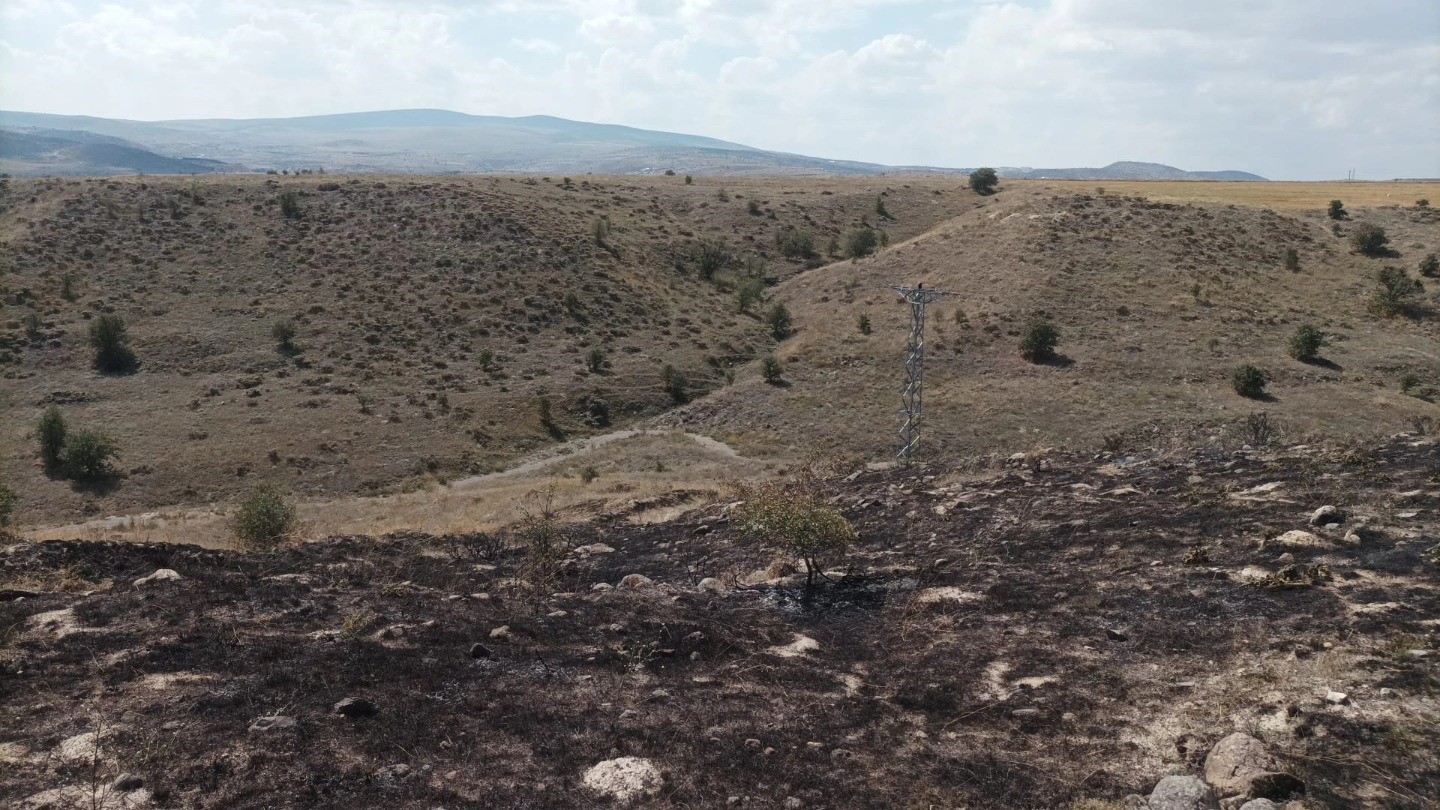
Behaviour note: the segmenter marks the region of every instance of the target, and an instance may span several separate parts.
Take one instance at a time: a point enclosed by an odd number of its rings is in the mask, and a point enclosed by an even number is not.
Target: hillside
[[[1254,794],[1292,810],[1423,810],[1440,792],[1434,731],[1440,718],[1437,444],[1414,435],[1376,442],[1232,452],[1207,444],[1125,455],[1037,454],[1021,460],[930,464],[907,471],[859,471],[827,481],[826,492],[860,530],[857,547],[827,561],[832,577],[807,598],[789,562],[744,541],[720,504],[646,527],[619,516],[567,532],[562,569],[553,581],[533,579],[520,535],[341,537],[265,553],[211,551],[178,544],[12,543],[0,557],[0,803],[8,807],[389,807],[586,808],[620,806],[600,790],[633,786],[635,807],[867,808],[940,807],[1105,810],[1236,807]],[[1159,797],[1178,787],[1206,803],[1166,804]],[[596,779],[619,760],[637,780]]]
[[[894,448],[908,312],[888,286],[920,283],[957,294],[930,308],[925,401],[929,452],[940,458],[990,451],[1022,452],[1035,447],[1094,447],[1180,434],[1229,435],[1250,413],[1265,412],[1291,436],[1384,434],[1440,417],[1440,323],[1434,316],[1436,285],[1430,281],[1423,318],[1383,317],[1368,311],[1376,272],[1383,266],[1403,267],[1413,278],[1421,258],[1440,249],[1440,218],[1431,210],[1408,207],[1357,209],[1338,228],[1319,211],[1286,212],[1241,206],[1159,202],[1018,183],[932,231],[859,261],[838,263],[784,282],[775,292],[792,310],[797,334],[778,349],[788,385],[767,385],[753,378],[667,416],[665,424],[711,433],[750,454],[791,454],[821,448],[871,459]],[[1059,361],[1036,366],[1019,357],[1020,334],[1029,321],[1046,315],[1062,330]],[[1360,220],[1384,225],[1396,252],[1387,259],[1355,255],[1346,238]],[[1305,322],[1332,335],[1320,362],[1304,363],[1287,356],[1287,340]],[[1269,398],[1258,402],[1240,397],[1231,389],[1231,372],[1247,362],[1270,374]],[[1286,248],[1300,253],[1300,272],[1283,269]],[[860,314],[870,317],[873,334],[862,334],[856,325]],[[1407,374],[1420,382],[1402,390]]]
[[[1014,179],[1051,180],[1170,180],[1243,181],[1266,181],[1264,177],[1251,173],[1233,170],[1211,171],[1187,171],[1163,164],[1131,161],[1120,161],[1098,168],[1077,168],[1023,169],[1005,170],[1002,175]]]
[[[240,177],[11,182],[0,229],[4,252],[0,363],[7,416],[0,428],[0,475],[22,493],[23,522],[35,524],[229,500],[258,483],[271,483],[309,497],[373,494],[491,471],[520,455],[652,417],[673,405],[662,374],[669,365],[687,377],[682,394],[698,397],[774,344],[756,306],[740,315],[734,287],[748,275],[777,282],[825,259],[785,259],[775,239],[789,228],[812,232],[817,251],[868,216],[882,193],[893,219],[883,226],[894,242],[913,237],[978,203],[961,185],[937,180],[814,182],[616,178],[482,178]],[[104,428],[122,444],[121,477],[99,488],[79,486],[41,465],[32,433],[39,414],[58,404],[75,427]],[[92,367],[86,329],[101,312],[124,318],[140,363],[134,374],[98,374]],[[706,282],[693,254],[702,239],[725,247],[732,260]],[[294,349],[280,348],[270,331],[282,319],[297,328]],[[300,216],[288,220],[280,210],[281,193],[295,193]],[[592,350],[599,350],[604,367],[587,367]],[[542,397],[552,409],[549,425],[542,421]]]
[[[122,139],[81,131],[43,130],[24,132],[0,130],[0,172],[16,174],[41,174],[55,176],[146,173],[157,174],[199,174],[233,169],[216,161],[170,158],[143,148]]]

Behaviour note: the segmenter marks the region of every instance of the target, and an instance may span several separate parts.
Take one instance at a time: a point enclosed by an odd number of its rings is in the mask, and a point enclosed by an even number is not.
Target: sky
[[[0,109],[138,119],[274,117],[403,108],[441,108],[486,115],[538,114],[711,136],[767,149],[896,165],[1069,167],[1104,165],[1116,160],[1155,161],[1193,170],[1240,169],[1277,179],[1341,179],[1353,168],[1358,178],[1440,177],[1440,0],[1023,0],[1012,2],[893,0],[157,0],[146,2],[79,0],[0,0]]]

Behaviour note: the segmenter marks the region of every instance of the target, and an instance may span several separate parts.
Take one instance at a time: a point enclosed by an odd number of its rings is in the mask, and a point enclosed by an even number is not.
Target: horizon
[[[1117,161],[1152,162],[1192,170],[1240,170],[1280,180],[1387,179],[1440,176],[1440,7],[1417,0],[1360,10],[1339,2],[1222,3],[1202,8],[1159,9],[1129,0],[1039,0],[1029,3],[954,4],[905,0],[757,0],[744,10],[687,4],[627,2],[464,5],[440,1],[417,6],[386,0],[232,3],[17,0],[0,14],[0,109],[142,121],[284,118],[429,108],[512,118],[534,115],[708,137],[775,152],[902,166],[1101,167]]]

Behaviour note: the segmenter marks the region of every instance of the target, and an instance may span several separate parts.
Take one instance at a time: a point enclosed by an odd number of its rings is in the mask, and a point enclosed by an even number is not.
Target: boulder
[[[663,777],[658,767],[648,759],[627,756],[603,761],[589,768],[583,776],[583,785],[594,792],[622,804],[627,804],[657,794],[663,786]]]
[[[374,703],[364,698],[348,697],[335,704],[333,708],[334,712],[351,719],[374,717],[379,713],[379,707]]]
[[[1223,794],[1282,800],[1304,792],[1304,785],[1298,778],[1280,771],[1278,762],[1268,751],[1262,742],[1246,734],[1236,732],[1224,738],[1212,748],[1205,761],[1205,776],[1207,781]]]
[[[1290,530],[1274,538],[1270,543],[1281,548],[1322,548],[1331,545],[1326,541],[1312,533],[1301,530]]]
[[[1326,505],[1318,508],[1311,516],[1309,522],[1313,526],[1326,526],[1331,524],[1344,522],[1346,516],[1343,511],[1332,505]]]
[[[643,588],[651,585],[653,581],[649,578],[640,574],[629,574],[622,578],[617,586],[623,588],[636,589]]]
[[[1260,798],[1250,800],[1241,805],[1239,810],[1281,810],[1281,805],[1277,804],[1269,799]]]
[[[1193,776],[1174,775],[1163,778],[1157,783],[1147,800],[1147,805],[1150,810],[1218,810],[1219,804],[1213,790],[1201,780]]]
[[[264,716],[256,719],[247,730],[252,733],[262,733],[296,728],[297,722],[293,717],[285,716]]]

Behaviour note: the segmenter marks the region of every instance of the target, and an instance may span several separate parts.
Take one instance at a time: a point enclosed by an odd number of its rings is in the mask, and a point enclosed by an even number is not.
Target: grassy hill
[[[894,242],[915,236],[977,204],[972,192],[936,179],[851,181],[703,180],[687,185],[683,178],[305,177],[237,177],[11,181],[0,219],[4,297],[0,351],[4,401],[3,474],[23,495],[22,513],[29,524],[224,500],[264,481],[316,498],[375,493],[488,471],[521,454],[659,414],[674,403],[662,379],[668,365],[688,378],[687,397],[726,385],[726,375],[775,344],[757,311],[739,314],[734,287],[749,275],[776,283],[826,259],[786,259],[776,237],[790,229],[810,232],[819,251],[874,212],[880,195],[893,218],[883,225]],[[120,441],[122,478],[100,487],[82,487],[42,469],[32,434],[37,417],[50,404],[60,405],[73,426],[102,428]],[[101,313],[124,318],[140,363],[134,374],[100,374],[92,366],[86,330]],[[700,244],[723,247],[730,259],[707,281],[694,255]],[[277,320],[295,325],[294,350],[281,348],[271,334]],[[297,216],[285,217],[280,198],[291,193]],[[587,366],[594,349],[604,356],[598,373]]]

